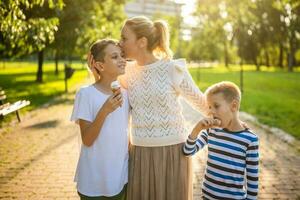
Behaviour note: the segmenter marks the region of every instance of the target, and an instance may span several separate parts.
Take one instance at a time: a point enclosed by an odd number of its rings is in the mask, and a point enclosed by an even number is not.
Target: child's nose
[[[215,113],[213,109],[211,107],[209,110],[209,115],[213,115]]]
[[[126,59],[123,57],[121,57],[120,60],[121,63],[125,64],[126,63]]]

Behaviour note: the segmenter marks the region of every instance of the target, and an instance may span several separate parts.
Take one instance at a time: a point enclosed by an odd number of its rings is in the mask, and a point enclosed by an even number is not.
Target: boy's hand
[[[103,105],[102,109],[108,114],[112,112],[122,105],[123,101],[122,94],[121,95],[121,90],[119,89],[120,90],[116,90],[106,101]]]
[[[200,120],[194,128],[192,132],[189,137],[191,138],[189,139],[195,140],[198,136],[199,132],[204,129],[213,128],[211,127],[219,126],[221,125],[221,121],[217,119],[209,118],[204,118]]]

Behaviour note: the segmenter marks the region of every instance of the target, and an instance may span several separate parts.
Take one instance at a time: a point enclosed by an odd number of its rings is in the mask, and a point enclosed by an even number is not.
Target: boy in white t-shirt
[[[75,177],[78,193],[81,199],[96,199],[123,200],[126,196],[126,185],[128,178],[128,128],[129,106],[128,99],[126,91],[120,88],[115,91],[111,90],[111,83],[116,80],[119,75],[124,74],[126,62],[116,41],[108,39],[96,41],[91,47],[90,52],[93,58],[92,67],[99,77],[94,84],[82,88],[77,92],[76,96],[71,120],[79,124],[81,133],[82,143],[81,150]]]

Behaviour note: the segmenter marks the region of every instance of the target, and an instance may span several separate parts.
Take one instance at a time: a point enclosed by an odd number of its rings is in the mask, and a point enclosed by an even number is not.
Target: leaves
[[[256,59],[259,59],[261,63],[265,63],[269,62],[269,52],[272,52],[272,59],[273,65],[277,65],[277,60],[284,58],[278,53],[284,51],[293,57],[300,46],[300,37],[296,37],[300,35],[300,2],[296,0],[243,0],[239,1],[235,0],[199,0],[197,6],[197,10],[194,15],[198,18],[199,25],[193,33],[194,46],[192,51],[197,51],[197,48],[208,50],[208,56],[201,52],[195,56],[199,59],[211,59],[216,54],[219,61],[221,57],[226,52],[222,53],[223,49],[229,45],[229,51],[233,51],[236,46],[238,48],[237,55],[243,60],[252,63],[259,64]],[[293,60],[289,58],[289,62]]]
[[[107,37],[119,38],[120,32],[125,16],[123,10],[124,1],[118,0],[119,1],[109,0],[90,0],[88,4],[85,0],[65,0],[65,6],[63,10],[59,12],[59,18],[60,24],[55,35],[55,41],[52,48],[59,51],[59,58],[68,58],[76,56],[82,57],[85,56],[92,42],[98,39],[101,39]]]
[[[121,27],[125,18],[123,10],[124,0],[91,0],[87,2],[86,0],[64,0],[66,1],[58,0],[5,0],[0,2],[0,49],[1,57],[18,57],[42,50],[53,43],[52,48],[59,50],[61,57],[67,57],[77,55],[83,55],[87,52],[89,45],[94,41],[106,37],[110,37],[119,38]]]
[[[1,28],[0,37],[0,49],[1,57],[17,57],[29,54],[35,51],[38,51],[46,47],[46,45],[54,41],[54,33],[57,31],[59,22],[57,17],[55,15],[49,16],[50,11],[54,9],[61,9],[63,4],[62,0],[55,1],[51,0],[47,1],[48,5],[42,0],[35,0],[31,1],[27,0],[7,0],[5,1],[0,1],[0,30]]]

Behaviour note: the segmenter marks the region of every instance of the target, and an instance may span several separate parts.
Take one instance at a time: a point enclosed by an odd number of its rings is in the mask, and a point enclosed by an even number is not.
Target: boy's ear
[[[138,47],[141,48],[147,47],[147,45],[148,41],[146,37],[143,37],[139,38],[137,42],[138,42]]]
[[[239,109],[239,102],[238,101],[234,99],[231,103],[231,109],[233,112],[237,112]]]

